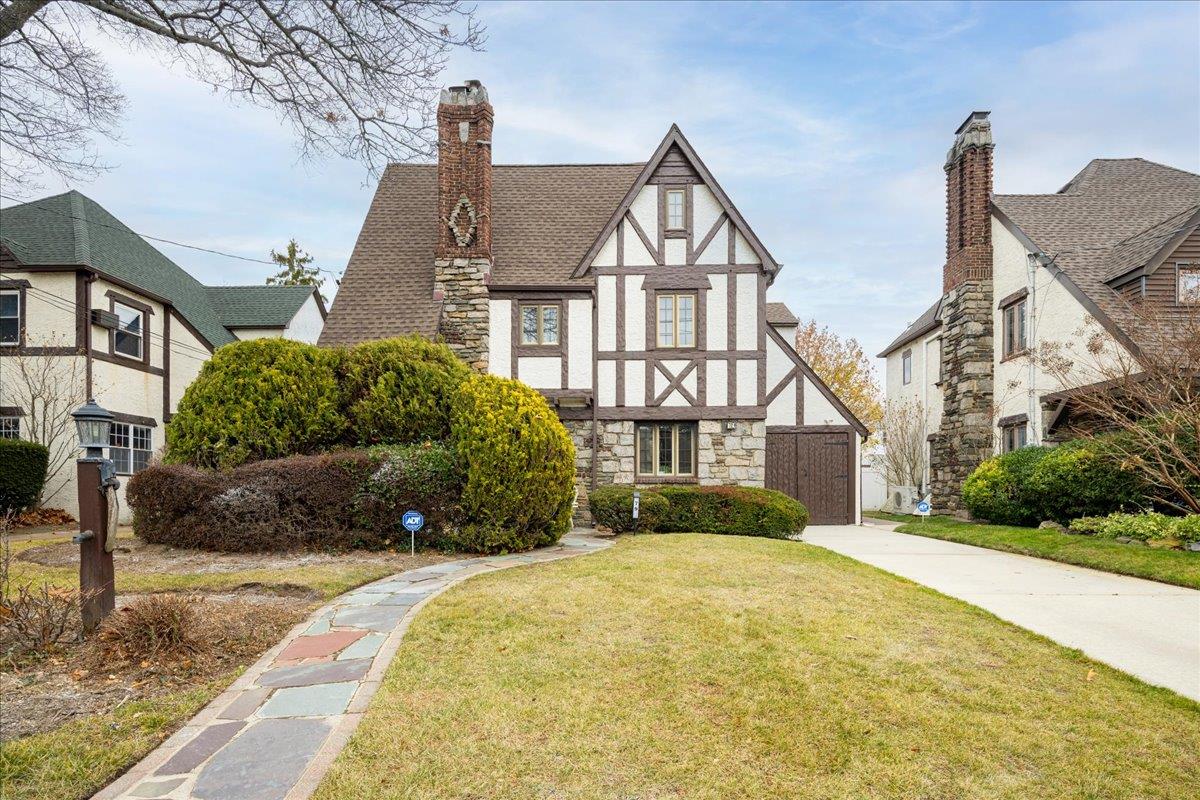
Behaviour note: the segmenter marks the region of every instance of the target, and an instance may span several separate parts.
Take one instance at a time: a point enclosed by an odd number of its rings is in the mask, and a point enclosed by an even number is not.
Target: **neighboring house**
[[[109,453],[122,476],[144,467],[164,443],[164,427],[183,393],[215,348],[238,339],[272,335],[316,342],[325,316],[323,301],[312,287],[205,287],[92,200],[75,191],[0,209],[0,436],[31,439],[38,428],[54,430],[44,419],[43,404],[32,401],[21,367],[38,372],[70,411],[90,395],[116,416]],[[74,464],[70,462],[47,488],[46,505],[77,512]],[[73,424],[50,442],[52,451],[75,454]]]
[[[1089,337],[1101,333],[1110,347],[1137,358],[1137,305],[1168,319],[1200,314],[1200,175],[1140,159],[1095,159],[1055,194],[992,195],[992,134],[987,112],[974,112],[958,130],[947,160],[947,244],[942,297],[885,349],[888,400],[921,400],[927,409],[930,439],[930,477],[936,509],[960,513],[959,492],[963,478],[987,455],[1054,440],[1065,422],[1063,392],[1094,383],[1095,371],[1083,368],[1082,359],[1064,376],[1047,372],[1045,354],[1064,350],[1078,356]]]
[[[437,165],[390,164],[378,187],[320,341],[337,346],[413,332],[443,339],[477,370],[520,379],[549,397],[575,441],[580,488],[612,483],[736,484],[780,488],[807,503],[816,522],[853,522],[859,518],[858,459],[865,428],[795,352],[796,318],[781,304],[766,302],[766,292],[780,268],[681,133],[674,125],[647,162],[634,164],[495,165],[491,161],[492,105],[478,81],[445,91],[438,112],[439,156]]]

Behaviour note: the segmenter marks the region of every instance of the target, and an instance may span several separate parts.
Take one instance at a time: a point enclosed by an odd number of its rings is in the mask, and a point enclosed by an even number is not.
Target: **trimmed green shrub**
[[[426,442],[418,444],[374,447],[368,452],[374,468],[355,497],[355,507],[361,527],[368,530],[384,531],[393,530],[405,538],[408,534],[398,529],[404,513],[411,508],[425,515],[426,525],[416,538],[430,545],[451,549],[452,542],[444,540],[444,532],[453,528],[462,484],[462,477],[452,450],[441,442]]]
[[[1039,520],[1053,520],[1065,525],[1078,517],[1106,515],[1124,509],[1141,507],[1145,502],[1145,486],[1137,474],[1121,468],[1115,459],[1104,453],[1102,444],[1075,440],[1051,449],[1035,464],[1021,493],[1028,496]]]
[[[606,486],[599,487],[589,494],[589,508],[596,523],[610,529],[616,533],[623,533],[635,530],[654,531],[669,509],[669,503],[663,496],[652,489],[636,489],[640,492],[639,519],[635,523],[632,514],[634,486]]]
[[[1200,542],[1200,515],[1193,514],[1174,519],[1171,531],[1174,537],[1185,543],[1196,542]]]
[[[318,452],[340,441],[346,426],[335,370],[339,352],[276,337],[237,342],[219,348],[181,398],[178,410],[167,426],[167,461],[201,467],[232,468],[250,461]]]
[[[796,500],[778,491],[751,487],[729,486],[663,486],[656,489],[668,502],[668,511],[657,525],[659,532],[696,532],[784,538],[802,532],[808,523],[809,514],[806,508]]]
[[[252,463],[227,471],[209,471],[183,465],[154,465],[131,476],[125,498],[132,509],[135,533],[145,541],[186,548],[230,552],[281,551],[304,548],[341,549],[354,547],[381,548],[391,543],[399,524],[367,528],[360,525],[355,500],[378,464],[364,451],[347,451],[324,455],[298,456]]]
[[[1037,525],[1040,521],[1040,504],[1029,488],[1030,477],[1039,463],[1047,454],[1048,448],[1030,446],[985,460],[963,483],[962,498],[972,516],[997,524],[1025,526]]]
[[[1161,546],[1182,546],[1186,543],[1200,541],[1200,515],[1189,515],[1181,517],[1171,517],[1154,511],[1135,514],[1116,513],[1105,516],[1084,517],[1072,521],[1069,528],[1072,533],[1112,539],[1124,537]]]
[[[458,387],[452,402],[450,443],[465,474],[461,501],[464,523],[457,533],[457,549],[492,553],[524,550],[554,543],[569,530],[574,488],[574,446],[567,431],[541,394],[518,381],[489,375],[472,375]]]
[[[18,512],[26,510],[36,504],[43,490],[48,463],[48,449],[41,444],[24,440],[0,439],[0,514],[12,511]]]
[[[455,390],[471,374],[466,365],[444,344],[437,344],[417,335],[364,343],[349,350],[341,362],[339,373],[341,387],[345,395],[345,412],[349,425],[348,434],[353,443],[364,445],[383,443],[404,443],[444,439],[449,433],[450,402]]]

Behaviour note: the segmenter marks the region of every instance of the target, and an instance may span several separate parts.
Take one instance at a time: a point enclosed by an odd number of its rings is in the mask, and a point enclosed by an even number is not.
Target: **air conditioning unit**
[[[919,487],[906,486],[892,487],[889,498],[890,512],[902,514],[915,514],[916,506],[920,499]]]

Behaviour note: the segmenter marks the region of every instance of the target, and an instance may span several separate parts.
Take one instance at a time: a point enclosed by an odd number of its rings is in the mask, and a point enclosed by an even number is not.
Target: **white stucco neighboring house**
[[[325,316],[324,302],[312,287],[272,286],[205,287],[90,198],[72,191],[0,209],[0,437],[40,439],[50,447],[52,469],[68,458],[47,483],[43,504],[77,514],[74,425],[48,422],[41,389],[51,384],[54,395],[77,406],[90,396],[116,416],[108,452],[123,479],[145,466],[165,442],[164,429],[184,392],[216,348],[239,339],[273,336],[316,342]]]
[[[1053,442],[1066,435],[1070,394],[1095,383],[1099,361],[1121,357],[1137,361],[1137,314],[1148,309],[1166,321],[1200,314],[1200,175],[1138,158],[1094,159],[1054,194],[992,194],[992,134],[988,112],[974,112],[959,128],[944,167],[947,179],[947,239],[942,296],[878,355],[886,360],[886,394],[889,402],[921,402],[927,410],[930,455],[925,484],[933,486],[935,509],[957,512],[957,493],[963,479],[986,455]],[[1088,342],[1104,343],[1088,354]]]
[[[672,125],[646,161],[627,164],[492,165],[492,107],[484,87],[475,81],[444,91],[438,111],[438,164],[391,164],[383,174],[320,341],[335,346],[412,333],[442,339],[478,371],[519,379],[546,395],[576,442],[578,487],[584,492],[598,485],[683,483],[777,488],[803,501],[817,523],[857,523],[860,511],[859,460],[866,429],[795,351],[796,316],[766,297],[781,268],[678,127]]]

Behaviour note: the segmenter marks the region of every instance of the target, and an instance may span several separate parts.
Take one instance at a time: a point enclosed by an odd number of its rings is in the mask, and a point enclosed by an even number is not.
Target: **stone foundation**
[[[733,430],[725,431],[726,421],[704,420],[698,423],[698,446],[697,477],[699,485],[735,485],[763,487],[765,478],[766,423],[760,420],[733,420]],[[635,483],[635,422],[607,420],[597,422],[598,456],[596,467],[596,481],[598,486],[618,484],[631,485]],[[575,521],[579,525],[591,525],[586,505],[587,490],[592,480],[592,420],[562,420],[574,443],[576,450],[576,482],[579,490]]]

